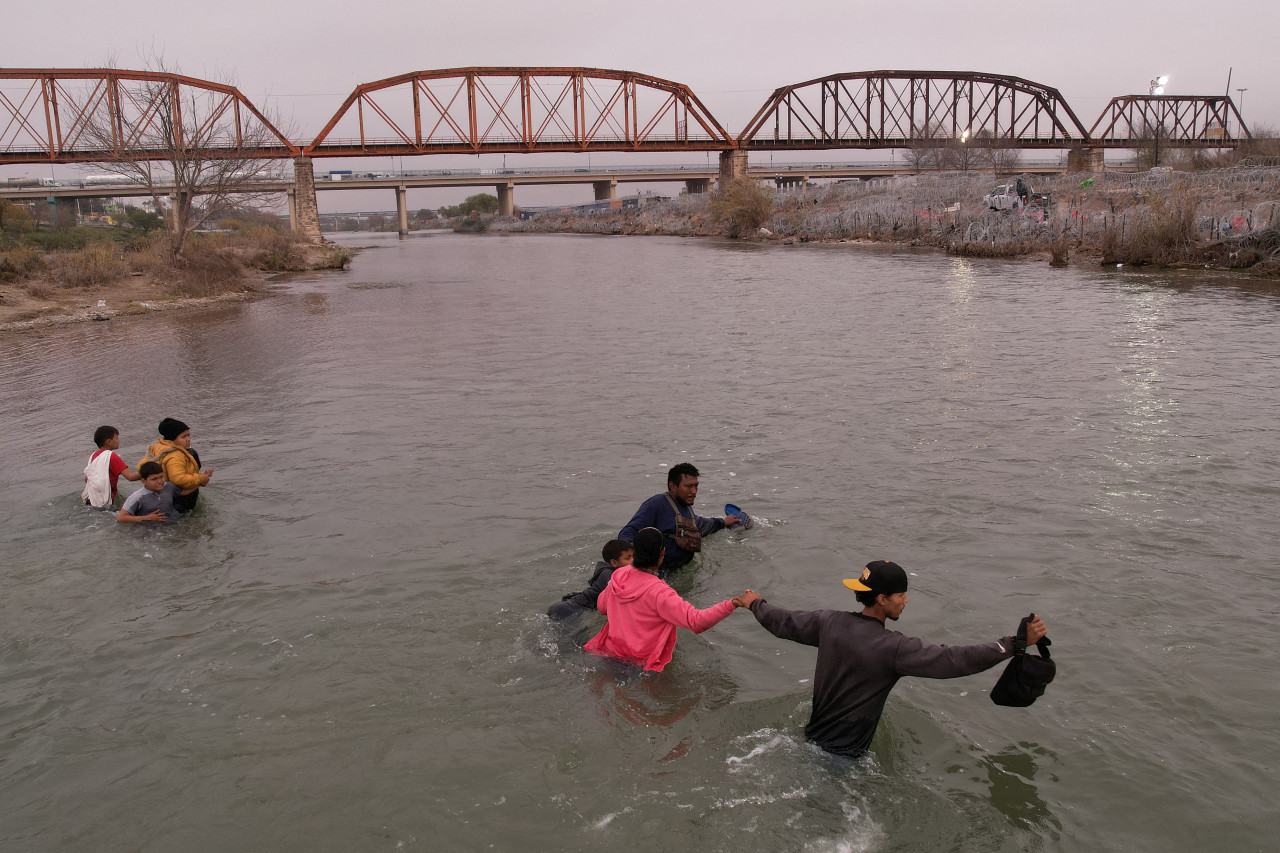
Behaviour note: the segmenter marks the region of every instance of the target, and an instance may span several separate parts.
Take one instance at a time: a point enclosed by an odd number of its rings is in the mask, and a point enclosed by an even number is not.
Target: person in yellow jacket
[[[191,448],[191,434],[188,425],[176,419],[166,418],[159,423],[158,429],[161,439],[150,446],[143,460],[158,462],[163,468],[167,479],[180,489],[179,495],[174,498],[174,506],[181,514],[194,509],[199,496],[199,488],[208,484],[215,469],[207,468],[201,473],[199,457]]]

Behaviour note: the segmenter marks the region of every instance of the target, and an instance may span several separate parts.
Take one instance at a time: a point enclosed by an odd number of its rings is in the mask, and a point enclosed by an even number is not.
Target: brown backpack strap
[[[669,493],[665,496],[676,516],[675,529],[668,537],[674,541],[676,545],[688,551],[695,552],[700,552],[702,533],[698,530],[696,516],[682,516],[675,502]],[[692,529],[682,527],[681,522],[688,526]]]

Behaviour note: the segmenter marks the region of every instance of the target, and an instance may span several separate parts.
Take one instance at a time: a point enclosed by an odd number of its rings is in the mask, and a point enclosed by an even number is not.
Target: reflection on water
[[[1000,752],[984,756],[979,760],[988,767],[991,804],[1016,824],[1056,839],[1061,828],[1060,822],[1040,796],[1035,782],[1037,771],[1036,755],[1051,761],[1057,761],[1052,752],[1038,745],[1024,742]],[[1050,775],[1049,782],[1058,781]]]
[[[350,270],[290,277],[273,298],[203,314],[142,317],[0,338],[0,511],[7,521],[0,556],[0,845],[7,850],[336,849],[602,849],[953,851],[1266,849],[1275,835],[1270,794],[1279,784],[1270,648],[1276,639],[1274,507],[1280,475],[1280,335],[1274,291],[1184,274],[1153,276],[826,246],[797,248],[661,239],[432,234],[410,240],[373,238]],[[1064,663],[1053,689],[1030,710],[997,709],[986,695],[998,673],[942,682],[904,679],[890,700],[871,756],[851,763],[805,742],[814,650],[775,639],[742,612],[702,635],[684,634],[666,671],[649,677],[581,652],[601,617],[558,631],[544,617],[546,606],[584,584],[603,544],[664,481],[666,465],[687,459],[703,470],[698,510],[710,514],[732,501],[762,520],[753,530],[710,537],[695,567],[676,577],[676,590],[700,608],[751,587],[786,608],[857,607],[838,581],[870,557],[892,556],[913,571],[911,605],[895,628],[933,642],[969,643],[1007,634],[1030,609],[1045,615]],[[126,460],[137,460],[164,415],[185,419],[215,477],[194,516],[157,530],[128,529],[78,504],[79,479],[95,425],[119,426]],[[1255,641],[1223,652],[1222,625]]]

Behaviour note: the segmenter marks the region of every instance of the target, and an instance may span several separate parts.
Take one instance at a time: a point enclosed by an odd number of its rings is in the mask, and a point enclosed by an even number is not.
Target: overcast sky
[[[0,0],[0,64],[6,67],[86,67],[113,60],[119,67],[140,67],[152,51],[195,78],[230,79],[252,100],[292,119],[302,137],[313,137],[356,85],[415,70],[477,65],[601,67],[637,71],[688,84],[730,133],[737,133],[776,87],[834,73],[886,69],[977,71],[1015,75],[1058,89],[1088,128],[1113,96],[1146,92],[1151,77],[1169,74],[1168,94],[1224,94],[1229,84],[1249,125],[1280,126],[1280,3],[1235,4],[1154,0],[1054,2],[904,0],[898,4],[798,0],[738,3],[659,0],[626,4],[583,0],[338,2],[334,0],[226,0],[200,5],[171,0],[62,0],[46,3]],[[423,158],[404,167],[433,168],[436,162]]]

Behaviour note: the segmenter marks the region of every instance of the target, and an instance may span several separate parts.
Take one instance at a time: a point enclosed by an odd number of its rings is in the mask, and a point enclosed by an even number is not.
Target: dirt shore
[[[241,268],[238,275],[224,284],[205,289],[220,291],[206,295],[183,293],[183,271],[170,268],[152,273],[134,272],[110,283],[85,287],[69,287],[45,280],[0,284],[0,334],[80,322],[107,321],[115,317],[139,315],[162,311],[196,310],[263,298],[271,293],[270,281],[282,273],[335,268],[351,258],[349,249],[344,256],[335,256],[332,243],[299,247],[287,266],[269,271],[248,267]]]
[[[159,311],[189,310],[260,298],[268,293],[264,286],[272,274],[249,271],[237,285],[236,289],[213,296],[195,297],[173,295],[165,287],[166,282],[159,282],[150,277],[132,276],[115,283],[96,287],[52,290],[47,296],[37,298],[18,285],[0,285],[0,333],[91,321],[106,321],[114,317],[144,314]]]

